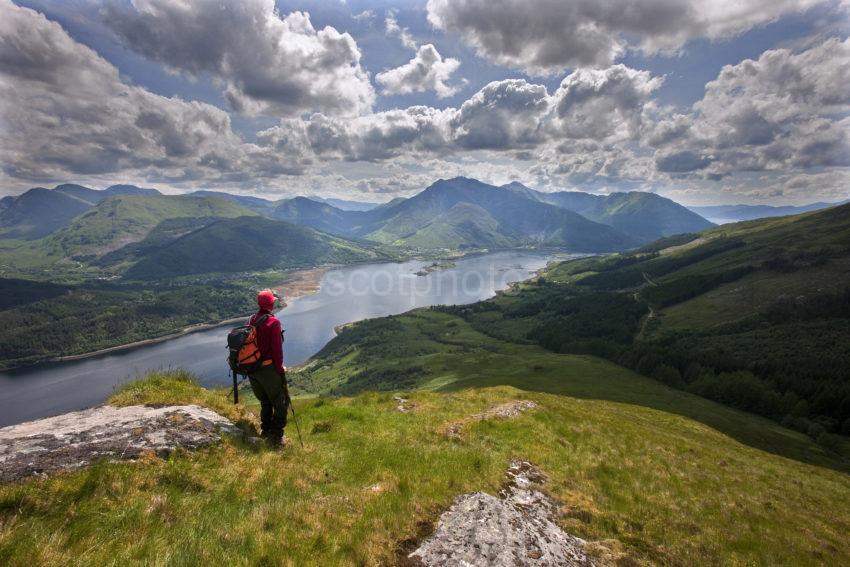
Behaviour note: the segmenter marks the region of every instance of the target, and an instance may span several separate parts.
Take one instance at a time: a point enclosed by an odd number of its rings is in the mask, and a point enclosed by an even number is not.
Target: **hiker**
[[[261,434],[272,447],[283,447],[283,431],[286,424],[289,398],[285,378],[286,369],[283,363],[282,332],[281,323],[272,312],[277,297],[272,290],[265,290],[258,293],[257,299],[259,311],[250,318],[249,325],[256,325],[257,345],[261,355],[262,365],[259,370],[250,374],[249,378],[252,389],[261,406]]]

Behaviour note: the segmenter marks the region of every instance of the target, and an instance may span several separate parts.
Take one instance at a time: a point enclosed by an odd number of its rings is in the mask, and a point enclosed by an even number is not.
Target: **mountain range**
[[[687,207],[692,211],[718,224],[773,217],[793,215],[814,211],[850,203],[850,199],[833,203],[819,202],[796,206],[745,205],[743,204],[731,205],[695,206]]]
[[[365,211],[370,210],[382,205],[382,203],[376,202],[369,202],[332,198],[326,198],[314,196],[310,196],[309,198],[318,202],[327,204],[336,207],[337,209],[355,211]]]
[[[129,185],[114,185],[100,191],[73,184],[63,184],[57,186],[52,190],[40,187],[31,189],[17,197],[7,197],[3,199],[3,206],[0,210],[0,237],[28,240],[38,239],[51,233],[66,225],[77,216],[110,197],[125,195],[161,195],[157,190],[145,189]]]
[[[257,261],[267,261],[276,266],[309,264],[307,257],[291,248],[295,243],[317,259],[346,258],[351,261],[379,257],[378,246],[400,247],[409,251],[464,250],[523,247],[561,248],[577,252],[597,253],[631,249],[659,237],[700,231],[713,225],[676,202],[650,193],[616,193],[604,196],[572,192],[542,193],[516,183],[498,187],[467,178],[440,179],[418,194],[381,204],[302,197],[272,200],[213,191],[202,191],[176,196],[130,185],[114,185],[102,191],[67,183],[51,189],[34,188],[17,197],[3,199],[0,211],[0,238],[5,239],[0,263],[14,266],[19,277],[45,272],[49,266],[69,267],[81,262],[95,270],[148,278],[165,273],[152,267],[155,261],[179,274],[259,268]],[[245,251],[244,256],[222,263],[204,242],[215,242]],[[267,254],[241,235],[252,235],[272,243]],[[205,258],[205,269],[198,265],[196,259]],[[280,249],[278,239],[290,239]]]
[[[619,192],[606,195],[599,195],[581,192],[565,191],[548,193],[532,190],[516,181],[502,187],[531,199],[551,204],[577,213],[593,221],[608,225],[635,238],[647,242],[665,236],[684,233],[698,232],[714,225],[698,214],[667,198],[648,192]]]
[[[592,252],[616,250],[636,245],[638,240],[609,226],[589,220],[571,211],[519,195],[509,190],[466,178],[461,177],[448,180],[439,180],[415,196],[365,212],[343,212],[334,222],[333,230],[340,234],[388,244],[434,249],[439,248],[462,249],[522,246],[543,246],[564,247],[579,251]],[[312,222],[303,216],[287,218],[295,222]],[[304,202],[292,203],[301,207]]]

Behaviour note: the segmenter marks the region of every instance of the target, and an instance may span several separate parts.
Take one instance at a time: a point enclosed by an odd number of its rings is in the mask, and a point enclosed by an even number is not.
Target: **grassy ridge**
[[[292,383],[302,392],[350,395],[365,390],[421,389],[442,391],[508,385],[527,390],[643,406],[698,421],[756,448],[820,466],[850,471],[850,460],[820,447],[806,436],[765,419],[671,388],[617,365],[593,356],[556,354],[532,344],[519,344],[498,339],[477,330],[460,317],[434,310],[417,310],[403,315],[364,321],[348,327],[322,350],[306,368],[292,376]]]
[[[694,420],[638,405],[543,393],[559,381],[517,362],[503,380],[525,374],[522,390],[507,386],[463,388],[457,383],[450,393],[420,391],[406,394],[414,411],[399,413],[391,394],[364,393],[352,398],[296,400],[306,448],[293,444],[283,453],[269,452],[233,439],[205,452],[176,454],[167,460],[144,458],[140,464],[103,464],[81,471],[0,488],[0,554],[9,566],[50,564],[79,565],[137,562],[177,565],[221,564],[372,565],[392,563],[422,535],[458,494],[482,489],[496,494],[509,459],[519,457],[535,461],[552,479],[543,489],[563,504],[557,520],[567,531],[597,543],[595,553],[630,564],[833,565],[850,562],[850,551],[845,536],[850,526],[850,476],[779,457],[741,444]],[[233,408],[222,393],[213,393],[193,386],[184,373],[153,376],[118,393],[112,403],[201,403],[243,422],[255,422],[256,406]],[[443,435],[447,424],[512,399],[532,399],[542,407],[513,419],[468,424],[457,442]],[[572,367],[568,357],[541,352],[541,357],[564,368],[560,382],[568,382],[589,365],[580,360]],[[470,383],[483,384],[494,366],[469,377]],[[596,359],[600,377],[617,368]],[[586,378],[584,388],[592,388],[596,380]]]

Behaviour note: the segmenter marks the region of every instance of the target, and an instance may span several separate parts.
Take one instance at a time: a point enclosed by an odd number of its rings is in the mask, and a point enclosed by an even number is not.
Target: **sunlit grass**
[[[289,427],[290,444],[284,452],[267,451],[234,437],[209,450],[118,464],[103,463],[87,470],[0,487],[0,555],[8,565],[77,565],[141,563],[153,565],[374,565],[394,562],[400,542],[420,536],[458,494],[476,490],[497,491],[510,458],[521,457],[535,461],[552,478],[544,489],[563,503],[559,521],[565,529],[639,562],[669,564],[846,564],[850,559],[846,536],[850,528],[850,476],[795,462],[745,446],[693,420],[639,406],[532,392],[503,386],[443,393],[406,392],[414,411],[399,413],[391,393],[366,393],[353,398],[296,400],[305,446],[302,450]],[[114,403],[201,403],[238,419],[257,409],[230,405],[224,391],[210,392],[194,386],[184,373],[155,375],[116,394]],[[511,399],[533,399],[542,407],[512,419],[467,424],[459,442],[442,435],[446,424]]]

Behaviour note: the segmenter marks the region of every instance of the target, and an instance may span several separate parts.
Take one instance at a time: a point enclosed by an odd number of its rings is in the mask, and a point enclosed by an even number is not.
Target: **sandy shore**
[[[284,299],[293,299],[314,293],[319,291],[322,278],[329,270],[338,266],[323,266],[294,272],[282,283],[271,287],[277,294]],[[285,301],[282,301],[282,307],[286,306]]]
[[[157,337],[114,346],[85,353],[49,358],[48,362],[60,362],[81,360],[123,350],[131,349],[171,340],[191,333],[203,331],[219,327],[239,324],[245,322],[253,312],[220,321],[195,324],[183,328],[173,333]],[[321,281],[325,273],[335,266],[325,266],[292,272],[286,280],[272,287],[281,298],[290,300],[317,292],[320,288]],[[286,308],[287,303],[282,300],[278,309]]]

